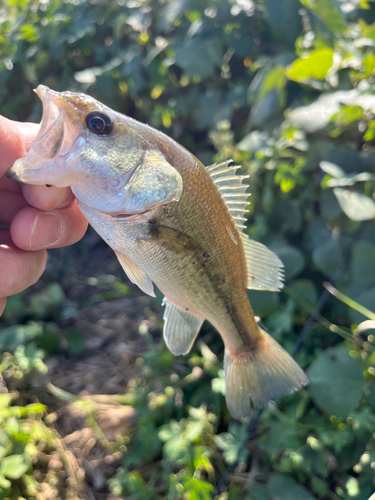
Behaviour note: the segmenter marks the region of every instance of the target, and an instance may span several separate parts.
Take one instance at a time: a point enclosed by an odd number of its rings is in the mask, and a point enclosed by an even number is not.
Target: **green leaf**
[[[315,497],[312,496],[304,486],[297,483],[292,477],[282,474],[272,474],[267,484],[268,491],[272,498],[277,498],[280,500],[289,500],[293,499],[304,500],[315,500]]]
[[[266,450],[269,456],[275,456],[282,453],[287,449],[297,450],[301,447],[303,443],[301,440],[297,426],[297,422],[294,420],[283,420],[285,421],[273,422],[266,434],[258,441],[263,450]]]
[[[184,43],[176,48],[175,55],[176,64],[185,70],[190,77],[198,76],[203,79],[209,76],[213,73],[215,66],[214,62],[218,57],[212,58],[212,52],[218,55],[221,49],[220,46],[216,47],[208,42],[204,44],[195,40],[186,40]]]
[[[181,434],[170,439],[164,444],[163,449],[163,455],[166,460],[170,460],[179,463],[184,463],[188,454],[188,451],[190,446],[190,442]]]
[[[301,0],[302,5],[310,9],[323,23],[326,27],[334,33],[338,34],[342,34],[346,29],[345,22],[340,10],[338,9],[334,0]]]
[[[237,457],[247,433],[246,427],[236,424],[232,424],[229,428],[230,432],[217,435],[214,438],[215,443],[219,448],[223,450],[223,454],[226,462],[229,464],[233,462]],[[245,461],[249,451],[245,448],[243,448],[240,453],[239,457],[239,461]]]
[[[267,489],[263,484],[255,483],[250,487],[250,490],[248,496],[246,496],[246,500],[267,500],[270,498],[268,494]]]
[[[274,311],[278,309],[279,299],[279,294],[272,292],[266,291],[250,290],[246,290],[254,311],[256,315],[262,316],[266,316],[270,314]]]
[[[15,399],[15,395],[11,393],[5,393],[0,394],[0,409],[4,409],[10,406],[11,401],[14,399]]]
[[[58,308],[60,307],[65,297],[64,291],[59,283],[55,282],[56,283],[50,283],[42,292],[32,295],[30,299],[30,304],[32,309],[34,313],[37,317],[42,318],[46,315],[54,312]]]
[[[332,190],[328,189],[321,190],[320,197],[321,214],[324,219],[333,219],[339,216],[342,212],[340,205],[338,203],[337,199]]]
[[[369,317],[373,319],[375,314],[375,287],[363,292],[356,297],[354,302],[358,304],[356,309],[351,309],[349,313],[351,318],[354,323],[358,324]]]
[[[375,414],[368,407],[364,407],[359,411],[351,415],[354,422],[355,427],[358,429],[365,429],[369,432],[372,433],[375,425]]]
[[[212,453],[210,449],[211,448],[209,448],[205,446],[195,446],[194,449],[194,458],[193,463],[194,469],[200,469],[204,470],[209,473],[213,472],[213,467],[209,459]]]
[[[201,435],[204,429],[204,422],[200,421],[189,421],[186,426],[185,433],[185,439],[192,442],[198,439]]]
[[[357,122],[363,118],[364,112],[363,108],[359,105],[343,105],[339,111],[335,113],[331,116],[330,121],[334,122],[338,127],[346,127],[351,124]]]
[[[318,293],[316,287],[312,281],[307,279],[298,279],[293,281],[289,284],[289,288],[293,290],[299,295],[303,296],[312,306],[317,302],[318,298]]]
[[[356,221],[369,220],[375,218],[375,203],[372,199],[365,195],[361,193],[354,191],[346,190],[336,187],[333,191],[337,199],[340,206],[345,214],[351,219]]]
[[[267,133],[262,133],[258,131],[253,131],[247,135],[237,144],[237,148],[241,151],[248,151],[254,153],[259,150],[263,148],[267,145]]]
[[[0,474],[10,479],[18,479],[29,469],[30,463],[28,459],[23,455],[10,455],[12,456],[5,457],[2,461],[0,467]]]
[[[317,358],[308,371],[310,382],[310,387],[315,404],[330,415],[334,415],[338,417],[347,417],[349,413],[355,410],[361,399],[366,385],[361,371],[356,362],[348,353],[343,344],[326,350]]]
[[[285,306],[282,310],[274,312],[266,321],[267,328],[271,331],[273,335],[279,335],[286,332],[290,332],[293,328],[293,316],[295,305],[295,301],[289,298]]]
[[[299,274],[303,269],[305,265],[305,260],[303,255],[301,251],[294,247],[290,246],[285,246],[278,250],[277,254],[283,263],[285,267],[285,279],[287,280],[292,278]]]
[[[185,491],[188,495],[185,497],[189,500],[211,500],[214,487],[213,485],[207,482],[197,478],[192,477],[189,481],[184,484]]]
[[[0,475],[0,495],[1,500],[9,498],[10,497],[6,496],[11,491],[2,491],[11,487],[11,482],[5,478],[1,473]],[[2,494],[4,493],[5,495],[3,496]]]
[[[66,334],[66,338],[68,342],[69,346],[69,347],[74,354],[79,354],[84,353],[87,347],[86,344],[86,340],[84,336],[79,330],[75,329],[70,329]]]
[[[351,283],[355,285],[360,291],[375,286],[375,244],[365,240],[359,240],[353,246],[350,264],[350,273]]]
[[[337,238],[332,237],[322,245],[314,249],[312,254],[312,258],[315,265],[326,277],[330,277],[336,268],[339,263],[341,259],[342,253]]]
[[[261,100],[271,91],[275,89],[278,95],[281,105],[285,105],[285,93],[284,91],[286,82],[285,71],[283,67],[279,66],[274,69],[267,74],[264,78],[261,85],[258,96],[258,99]]]
[[[35,322],[33,322],[27,325],[16,325],[3,329],[0,336],[0,351],[5,351],[12,352],[20,345],[38,336],[42,335],[43,331],[42,325]]]
[[[295,0],[283,0],[282,2],[279,0],[265,0],[264,4],[267,10],[267,14],[266,19],[274,35],[278,39],[286,41],[292,50],[294,47],[295,41],[301,31],[301,18],[299,12],[299,1]]]
[[[367,172],[363,172],[359,174],[354,174],[349,176],[345,176],[339,179],[331,179],[326,183],[327,187],[346,186],[351,186],[358,182],[364,182],[371,181],[375,180],[375,175]]]
[[[340,178],[345,176],[345,172],[337,165],[331,162],[325,161],[321,161],[319,164],[320,168],[326,173],[336,178]]]
[[[26,372],[28,372],[34,369],[41,373],[47,373],[48,370],[42,359],[45,353],[43,350],[37,348],[35,343],[33,342],[24,345],[18,346],[14,353],[15,358],[20,368]]]
[[[286,72],[286,75],[292,80],[299,82],[305,82],[311,79],[311,78],[321,80],[325,79],[326,76],[333,63],[333,49],[329,48],[323,48],[311,51],[310,53],[295,60],[289,67]]]
[[[217,378],[213,378],[211,382],[212,391],[216,393],[222,394],[224,397],[226,392],[225,375],[224,370],[220,369],[219,371],[218,369],[218,376]]]

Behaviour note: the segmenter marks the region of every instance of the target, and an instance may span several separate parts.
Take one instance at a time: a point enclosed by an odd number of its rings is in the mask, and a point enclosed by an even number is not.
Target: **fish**
[[[308,383],[308,377],[296,362],[256,321],[247,293],[247,289],[279,291],[283,285],[283,265],[279,258],[263,244],[252,240],[243,232],[249,193],[244,180],[230,160],[206,167],[190,152],[164,133],[113,110],[88,95],[68,91],[58,92],[40,84],[36,90],[43,104],[41,128],[28,153],[16,161],[9,172],[10,177],[22,183],[70,187],[77,199],[79,208],[90,224],[114,251],[128,278],[147,294],[154,297],[154,284],[164,295],[163,337],[168,348],[175,355],[188,354],[204,321],[208,320],[220,334],[224,344],[224,365],[227,407],[233,418],[240,419],[267,405],[270,400],[297,391]]]

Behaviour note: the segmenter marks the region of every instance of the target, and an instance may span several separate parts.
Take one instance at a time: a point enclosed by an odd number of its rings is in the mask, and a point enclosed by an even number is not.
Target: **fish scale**
[[[88,95],[69,92],[56,93],[44,86],[39,86],[37,92],[43,102],[43,117],[41,130],[26,156],[15,163],[9,175],[18,181],[34,184],[53,184],[59,187],[70,186],[83,214],[94,228],[113,249],[129,279],[150,295],[154,295],[153,283],[165,294],[163,335],[169,349],[176,354],[188,353],[204,320],[208,320],[217,329],[225,345],[224,364],[227,406],[233,417],[239,419],[250,414],[252,408],[261,409],[270,399],[296,391],[308,382],[306,375],[286,351],[256,323],[246,289],[278,291],[282,287],[283,267],[277,256],[263,245],[250,239],[243,233],[248,195],[244,177],[237,174],[238,166],[230,166],[228,161],[205,168],[195,156],[163,133],[112,110]]]

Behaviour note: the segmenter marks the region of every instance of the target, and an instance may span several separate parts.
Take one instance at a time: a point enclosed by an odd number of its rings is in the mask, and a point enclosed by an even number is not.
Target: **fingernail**
[[[32,226],[30,237],[29,248],[34,250],[49,247],[56,243],[60,239],[62,232],[62,223],[60,219],[56,216],[52,214],[43,214],[36,217]]]

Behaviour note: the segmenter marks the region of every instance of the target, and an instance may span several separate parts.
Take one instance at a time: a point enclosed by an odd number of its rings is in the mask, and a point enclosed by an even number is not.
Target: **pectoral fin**
[[[155,297],[153,285],[151,280],[147,274],[134,263],[134,262],[124,255],[116,251],[115,252],[117,257],[126,274],[132,283],[135,283],[142,291],[151,296]]]
[[[165,298],[163,302],[166,306],[163,318],[165,322],[164,325],[163,335],[167,346],[173,354],[178,355],[183,354],[187,354],[190,350],[201,327],[203,321],[188,312],[176,307]]]

